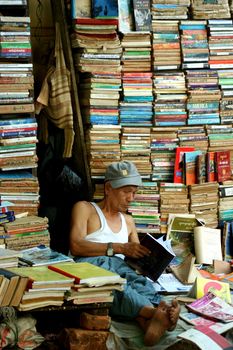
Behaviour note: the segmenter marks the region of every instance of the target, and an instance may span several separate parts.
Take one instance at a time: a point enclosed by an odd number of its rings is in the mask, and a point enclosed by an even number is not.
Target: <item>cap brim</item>
[[[110,180],[110,183],[113,189],[118,188],[126,186],[140,186],[142,185],[142,181],[140,176],[133,176],[131,177],[126,177],[115,180]]]

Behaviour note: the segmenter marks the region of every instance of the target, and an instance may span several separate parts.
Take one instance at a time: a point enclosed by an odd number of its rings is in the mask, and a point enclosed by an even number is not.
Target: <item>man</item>
[[[158,342],[161,336],[168,330],[174,329],[179,315],[179,304],[173,300],[171,306],[160,300],[160,296],[156,293],[152,284],[149,280],[138,274],[127,265],[123,259],[126,256],[136,258],[140,258],[151,253],[149,250],[140,244],[135,225],[132,217],[126,213],[129,205],[133,200],[138,186],[141,186],[141,177],[133,163],[128,161],[111,163],[108,167],[105,174],[105,195],[103,200],[98,204],[82,201],[75,204],[72,211],[70,239],[70,251],[76,262],[86,261],[107,269],[117,273],[122,277],[127,279],[127,283],[123,292],[115,291],[113,304],[111,311],[111,316],[119,316],[130,319],[136,319],[139,324],[144,331],[144,344],[150,346]]]

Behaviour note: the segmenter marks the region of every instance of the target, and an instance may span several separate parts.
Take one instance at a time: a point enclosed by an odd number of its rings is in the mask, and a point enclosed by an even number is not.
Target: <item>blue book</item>
[[[118,17],[118,1],[116,0],[110,0],[112,1],[106,0],[92,0],[92,17],[97,18],[114,18]]]

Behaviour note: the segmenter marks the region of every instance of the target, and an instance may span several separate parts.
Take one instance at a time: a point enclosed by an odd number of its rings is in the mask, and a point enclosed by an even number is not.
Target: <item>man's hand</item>
[[[139,243],[135,242],[129,242],[124,244],[123,251],[122,253],[126,256],[134,258],[141,258],[147,255],[150,255],[151,251]]]

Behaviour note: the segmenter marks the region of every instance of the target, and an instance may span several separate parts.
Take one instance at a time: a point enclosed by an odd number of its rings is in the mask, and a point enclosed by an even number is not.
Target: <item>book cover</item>
[[[231,167],[230,150],[227,150],[223,151],[216,151],[215,154],[215,160],[217,177],[217,181],[220,182],[221,182],[232,179],[231,178]]]
[[[229,285],[228,283],[217,280],[213,280],[208,278],[198,277],[197,277],[191,289],[188,294],[189,297],[198,299],[202,297],[207,293],[209,292],[213,292],[224,300],[229,303],[231,303],[231,297]]]
[[[66,263],[59,263],[55,265],[48,265],[48,268],[61,274],[68,277],[74,278],[76,284],[100,285],[102,285],[113,283],[123,283],[126,281],[117,274],[110,271],[89,263],[87,262],[76,263],[74,262],[68,262]]]
[[[219,321],[226,322],[232,322],[233,320],[233,306],[225,301],[220,297],[215,295],[215,293],[211,292],[209,292],[202,297],[191,303],[186,305],[187,308],[191,311],[207,318],[208,318]]]
[[[135,25],[136,31],[150,31],[151,29],[151,18],[150,5],[150,1],[148,0],[133,0],[134,15]]]
[[[197,182],[198,184],[205,183],[206,181],[206,154],[204,153],[197,155],[196,168],[196,174]]]
[[[12,297],[9,305],[12,306],[17,307],[19,304],[26,289],[28,285],[29,279],[28,277],[20,276],[20,278],[17,285],[16,290]]]
[[[230,222],[224,221],[222,233],[222,251],[223,259],[224,261],[228,261],[233,259],[233,229],[232,222]]]
[[[92,17],[97,18],[105,18],[107,17],[114,18],[118,17],[118,1],[116,0],[110,0],[112,1],[106,0],[92,0]]]
[[[202,154],[202,152],[198,150],[199,151],[185,152],[184,155],[184,168],[185,180],[185,184],[188,185],[196,184],[197,182],[197,172],[196,168],[197,164],[197,156],[201,154]]]
[[[165,269],[168,266],[175,256],[175,254],[171,246],[171,242],[168,240],[164,240],[164,236],[157,239],[148,233],[142,238],[140,243],[150,250],[151,254],[142,258],[137,259],[126,257],[125,261],[126,261],[128,265],[135,269],[140,273],[150,278],[155,282]]]
[[[221,234],[221,230],[220,229],[212,228],[204,226],[194,227],[194,245],[196,258],[196,262],[202,264],[212,264],[214,259],[217,260],[222,260]]]
[[[210,328],[211,327],[200,325],[202,326],[197,326],[194,328],[189,329],[182,333],[178,335],[178,337],[194,344],[198,347],[198,349],[204,350],[208,349],[215,350],[231,349],[232,347],[231,343],[224,337],[219,334],[215,331]]]
[[[215,163],[215,152],[210,151],[212,152],[207,152],[206,159],[207,180],[209,182],[213,182],[217,180],[216,168]]]
[[[61,287],[65,286],[70,287],[73,283],[74,279],[73,278],[69,278],[48,268],[47,266],[33,266],[29,267],[17,267],[7,268],[7,270],[15,273],[21,276],[27,277],[29,278],[29,282],[27,288],[45,288],[56,287],[60,286]]]
[[[43,245],[35,247],[24,250],[21,251],[22,255],[19,259],[30,266],[37,266],[53,264],[61,262],[64,262],[73,261],[73,259],[63,254]],[[34,230],[33,226],[30,231]],[[15,231],[19,233],[19,229]],[[21,230],[25,231],[25,228]]]
[[[183,168],[184,170],[183,161],[184,161],[183,157],[185,152],[190,152],[195,150],[195,148],[193,147],[177,147],[176,149],[175,158],[174,173],[174,177],[173,182],[176,183],[184,183]]]

